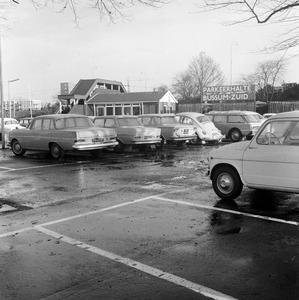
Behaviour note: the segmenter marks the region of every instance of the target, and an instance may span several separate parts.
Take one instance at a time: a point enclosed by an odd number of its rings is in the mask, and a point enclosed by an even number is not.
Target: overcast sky
[[[218,12],[198,13],[195,4],[203,0],[177,0],[158,9],[139,5],[123,12],[130,16],[130,20],[110,25],[100,19],[94,10],[87,7],[80,11],[79,29],[76,27],[72,13],[56,13],[48,9],[36,10],[29,0],[22,0],[19,5],[15,5],[8,11],[8,29],[2,29],[2,36],[1,40],[4,94],[4,101],[8,98],[8,81],[18,79],[19,81],[9,83],[11,99],[18,97],[28,99],[30,95],[33,100],[39,99],[50,103],[54,95],[60,94],[60,83],[68,81],[72,87],[81,79],[99,78],[120,81],[132,92],[150,90],[164,84],[170,87],[175,74],[185,70],[192,58],[202,52],[211,57],[219,64],[227,79],[226,84],[230,83],[231,74],[233,83],[237,83],[241,75],[253,72],[259,62],[271,59],[279,59],[283,52],[274,55],[255,53],[255,51],[271,43],[282,28],[270,25],[258,26],[254,22],[245,25],[225,26],[221,22],[234,16]],[[299,82],[298,58],[290,59],[283,77],[285,82]]]

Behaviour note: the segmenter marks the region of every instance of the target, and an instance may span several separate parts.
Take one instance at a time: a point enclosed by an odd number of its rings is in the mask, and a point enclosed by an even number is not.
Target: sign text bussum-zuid
[[[251,86],[247,85],[230,85],[228,86],[216,86],[204,87],[203,90],[203,101],[225,101],[246,100],[254,100],[255,94],[255,88],[252,84]]]

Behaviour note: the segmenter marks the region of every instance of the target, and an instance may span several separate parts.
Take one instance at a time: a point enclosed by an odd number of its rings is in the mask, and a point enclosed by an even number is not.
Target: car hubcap
[[[225,174],[221,174],[218,179],[218,188],[224,193],[230,193],[232,191],[233,187],[233,183],[232,179],[229,175]]]
[[[19,144],[15,144],[14,148],[16,152],[20,152],[21,148]]]

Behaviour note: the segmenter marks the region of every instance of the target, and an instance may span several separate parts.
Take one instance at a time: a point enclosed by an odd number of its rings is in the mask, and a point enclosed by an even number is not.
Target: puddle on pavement
[[[210,217],[210,223],[215,233],[224,235],[241,233],[245,230],[242,226],[243,216],[239,215],[229,212],[218,210],[214,210],[216,211],[213,211]],[[238,206],[236,202],[232,200],[231,201],[223,200],[219,200],[214,206],[215,208],[219,208],[225,210],[230,210],[237,211],[239,210]]]
[[[4,213],[8,213],[23,210],[28,210],[32,208],[23,205],[21,206],[6,200],[0,200],[0,214]]]

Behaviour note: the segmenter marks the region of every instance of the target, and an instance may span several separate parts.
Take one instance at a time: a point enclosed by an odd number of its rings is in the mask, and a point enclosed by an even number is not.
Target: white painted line
[[[47,229],[42,226],[34,226],[37,230],[43,233],[53,237],[71,245],[76,246],[80,248],[93,253],[125,265],[143,272],[183,287],[193,291],[201,294],[212,299],[219,300],[237,300],[230,296],[224,294],[217,291],[196,283],[189,281],[185,279],[169,273],[163,271],[124,257],[115,254],[101,249],[61,234]]]
[[[247,213],[233,210],[226,209],[215,207],[188,202],[177,200],[167,199],[162,197],[156,196],[152,197],[158,200],[170,202],[185,205],[213,210],[221,211],[239,215],[248,216],[246,217],[256,218],[268,221],[270,221],[287,224],[292,225],[299,226],[299,222],[293,221],[289,221],[281,219],[264,216]]]
[[[17,169],[3,167],[0,167],[0,169],[3,169],[7,171],[8,170],[9,171],[13,171]]]
[[[143,198],[138,199],[112,206],[101,209],[80,214],[69,217],[56,220],[45,223],[40,224],[39,226],[48,226],[59,223],[79,218],[95,214],[114,209],[128,205],[133,204],[151,199],[163,195],[177,192],[181,192],[187,189],[183,189],[181,190],[175,190],[170,192],[166,192],[158,195],[156,196],[150,196]],[[29,227],[9,232],[2,234],[0,234],[0,238],[9,236],[17,234],[26,231],[35,229],[33,225],[32,227]]]
[[[72,165],[88,163],[91,161],[77,161],[79,162],[66,163],[58,164],[48,165],[36,166],[23,168],[15,169],[7,169],[1,172],[2,173],[10,172],[15,171],[21,171],[35,169],[51,167],[54,167],[66,165]]]

